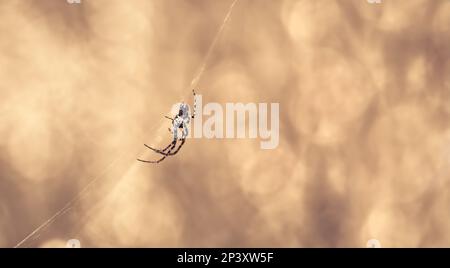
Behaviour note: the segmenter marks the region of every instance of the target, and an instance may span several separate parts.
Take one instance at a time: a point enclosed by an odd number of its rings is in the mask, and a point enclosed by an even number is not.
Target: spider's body
[[[189,124],[191,118],[195,118],[196,102],[195,95],[195,91],[193,91],[194,97],[194,105],[193,112],[192,116],[190,115],[189,106],[183,102],[180,105],[178,113],[174,118],[166,117],[172,121],[172,128],[169,128],[169,130],[173,135],[173,140],[168,146],[161,150],[156,149],[149,146],[145,144],[144,145],[155,152],[163,155],[163,157],[156,161],[150,161],[138,159],[137,160],[142,162],[149,163],[158,163],[164,160],[167,156],[174,155],[179,151],[184,144],[187,137],[189,133]],[[182,133],[181,143],[176,150],[172,152],[175,149],[178,138],[178,132],[180,129]]]
[[[172,120],[172,129],[168,130],[173,133],[173,139],[177,141],[178,133],[178,129],[182,129],[182,139],[187,137],[189,133],[189,128],[190,118],[189,107],[186,103],[181,103],[180,106],[178,114]]]

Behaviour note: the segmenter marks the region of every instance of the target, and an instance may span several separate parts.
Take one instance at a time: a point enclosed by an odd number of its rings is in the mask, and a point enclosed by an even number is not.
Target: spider
[[[194,90],[192,90],[194,97],[194,104],[193,113],[190,117],[189,106],[183,102],[180,105],[178,113],[174,118],[164,116],[168,119],[172,121],[172,128],[168,128],[169,132],[173,134],[173,139],[171,143],[163,149],[159,150],[152,147],[144,143],[144,146],[153,151],[159,154],[164,155],[159,159],[154,161],[137,159],[139,161],[146,163],[159,163],[164,160],[167,156],[171,156],[178,153],[185,142],[189,132],[189,128],[190,118],[195,119],[196,103],[196,94]],[[180,139],[178,139],[178,132],[179,128],[182,132],[182,135]],[[180,145],[176,148],[177,140],[181,141]]]

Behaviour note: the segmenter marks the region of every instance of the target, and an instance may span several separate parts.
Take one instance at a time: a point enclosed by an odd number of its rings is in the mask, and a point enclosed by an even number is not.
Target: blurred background
[[[135,157],[156,158],[143,147],[143,143],[161,147],[171,141],[167,128],[170,122],[163,118],[172,105],[182,99],[191,102],[190,86],[233,0],[84,0],[79,4],[70,4],[65,0],[8,0],[0,3],[0,247],[14,247],[20,242],[22,247],[64,247],[69,239],[79,239],[82,247],[365,247],[368,239],[378,239],[383,247],[450,247],[450,0],[384,0],[379,4],[371,4],[366,0],[239,0],[211,55],[197,88],[204,102],[280,102],[280,144],[276,150],[261,150],[257,139],[224,140],[190,139],[179,154],[157,165],[138,163]],[[50,219],[47,226],[23,241],[34,230]]]

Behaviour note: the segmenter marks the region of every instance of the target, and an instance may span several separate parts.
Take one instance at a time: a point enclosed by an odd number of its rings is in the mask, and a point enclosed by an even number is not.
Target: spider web
[[[57,220],[73,208],[82,198],[86,196],[96,183],[101,179],[121,161],[124,157],[130,153],[128,150],[120,154],[107,165],[98,175],[93,177],[87,185],[85,186],[70,200],[59,210],[35,229],[28,235],[13,247],[17,248],[25,246],[30,242],[38,239],[43,231],[44,231]],[[191,94],[190,90],[197,87],[206,69],[212,54],[220,38],[220,37],[228,22],[235,6],[239,0],[233,0],[209,47],[200,67],[191,81],[189,88],[188,93],[180,94],[184,100],[187,97]],[[161,133],[161,130],[166,127],[161,123],[166,119],[161,118],[157,124],[147,132],[148,136],[153,133]],[[134,154],[140,156],[144,154],[147,150],[141,149]],[[156,137],[161,140],[161,134]]]

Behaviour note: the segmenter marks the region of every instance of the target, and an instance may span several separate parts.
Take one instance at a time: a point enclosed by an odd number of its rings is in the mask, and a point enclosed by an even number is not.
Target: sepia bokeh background
[[[163,118],[173,103],[182,99],[191,102],[189,85],[199,70],[232,0],[82,0],[81,4],[68,4],[66,0],[4,0],[0,5],[0,247],[35,247],[64,247],[69,239],[79,239],[82,247],[365,247],[368,239],[378,239],[383,247],[450,247],[450,0],[384,0],[379,4],[371,4],[366,0],[239,0],[211,54],[197,87],[205,102],[280,102],[280,145],[274,150],[261,150],[257,139],[222,140],[194,139],[188,141],[179,154],[157,165],[138,163],[136,157],[151,159],[157,157],[144,149],[143,142],[160,147],[170,143],[169,122]],[[39,226],[43,227],[26,239]]]

